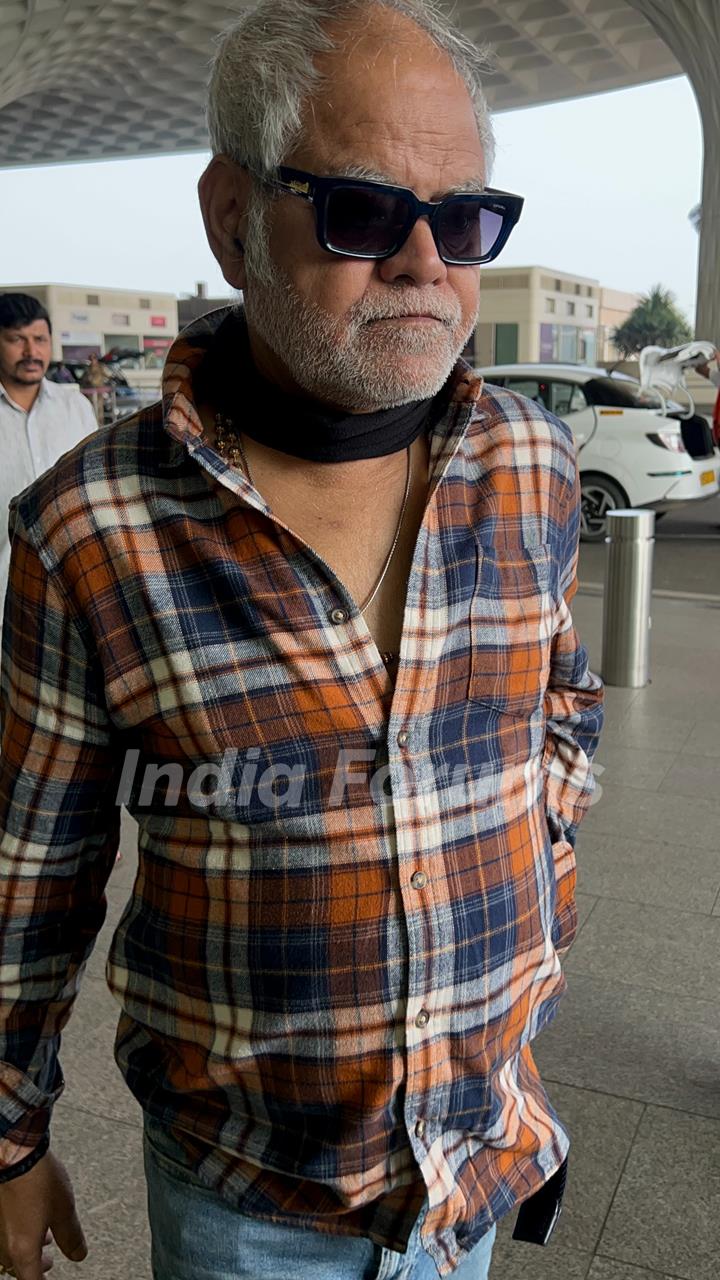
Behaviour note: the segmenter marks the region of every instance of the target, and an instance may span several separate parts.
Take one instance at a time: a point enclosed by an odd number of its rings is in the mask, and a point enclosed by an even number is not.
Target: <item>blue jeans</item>
[[[173,1159],[173,1140],[164,1132],[159,1136],[155,1121],[145,1122],[144,1148],[149,1217],[152,1237],[152,1280],[438,1280],[438,1269],[419,1241],[419,1218],[409,1240],[406,1254],[376,1245],[367,1238],[326,1235],[290,1225],[281,1225],[238,1213],[183,1166],[180,1149]],[[453,1280],[487,1280],[495,1232],[493,1227],[453,1273]],[[160,1140],[161,1150],[153,1143]]]

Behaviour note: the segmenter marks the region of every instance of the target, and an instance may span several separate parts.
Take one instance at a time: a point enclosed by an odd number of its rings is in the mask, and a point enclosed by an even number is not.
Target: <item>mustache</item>
[[[420,290],[406,290],[396,296],[390,296],[381,298],[365,297],[351,307],[349,317],[351,323],[360,325],[379,320],[404,318],[415,315],[430,316],[448,326],[454,327],[461,322],[462,314],[459,301],[431,295]]]

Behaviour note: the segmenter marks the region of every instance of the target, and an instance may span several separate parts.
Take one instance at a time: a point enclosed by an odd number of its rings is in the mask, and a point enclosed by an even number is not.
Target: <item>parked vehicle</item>
[[[149,397],[139,389],[129,385],[122,367],[122,361],[130,355],[137,356],[135,351],[126,352],[115,349],[100,357],[100,362],[106,366],[108,391],[102,395],[102,426],[136,412],[147,403],[158,398],[156,394]],[[56,381],[55,375],[62,369],[69,371],[75,381],[79,384],[87,368],[87,362],[65,361],[50,363],[47,376]],[[85,388],[83,392],[91,397],[94,409],[97,392]]]
[[[684,503],[702,500],[720,493],[720,457],[707,422],[698,415],[686,419],[684,407],[675,401],[663,400],[653,389],[643,390],[637,380],[623,374],[574,365],[528,363],[487,367],[476,370],[492,385],[501,386],[543,405],[571,428],[578,451],[582,493],[581,537],[584,541],[601,542],[606,537],[608,511],[618,508],[649,507],[661,515]]]

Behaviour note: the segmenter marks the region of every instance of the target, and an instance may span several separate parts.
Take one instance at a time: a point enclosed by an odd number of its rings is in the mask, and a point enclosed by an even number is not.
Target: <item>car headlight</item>
[[[658,446],[677,453],[687,453],[681,434],[676,432],[666,431],[658,431],[660,432],[647,433],[647,438],[654,444]]]

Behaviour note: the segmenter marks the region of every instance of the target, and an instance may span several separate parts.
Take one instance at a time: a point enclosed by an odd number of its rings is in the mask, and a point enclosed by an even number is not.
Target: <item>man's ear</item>
[[[199,180],[198,191],[202,215],[209,244],[227,282],[236,289],[243,289],[246,285],[243,245],[247,226],[247,210],[252,180],[249,172],[224,155],[215,155]]]

